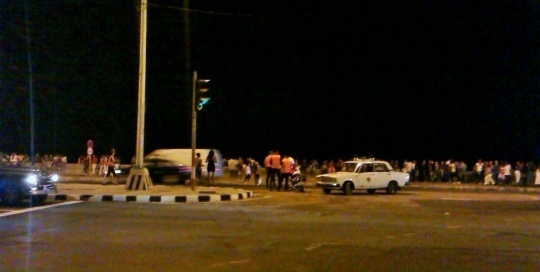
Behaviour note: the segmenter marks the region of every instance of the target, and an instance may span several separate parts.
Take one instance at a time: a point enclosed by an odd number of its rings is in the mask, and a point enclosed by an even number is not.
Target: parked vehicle
[[[13,206],[20,204],[26,201],[33,205],[38,205],[43,203],[46,199],[49,193],[56,193],[57,190],[55,182],[58,181],[58,175],[54,174],[49,174],[40,170],[31,168],[15,167],[0,167],[0,205]]]
[[[389,194],[394,194],[409,183],[410,177],[408,173],[396,172],[388,162],[371,158],[365,159],[365,158],[345,162],[344,167],[337,172],[320,175],[316,176],[316,185],[322,188],[324,193],[328,194],[333,190],[340,190],[350,196],[354,190],[367,190],[368,193],[373,194],[376,190],[383,189]]]
[[[148,170],[153,183],[162,183],[170,182],[183,184],[184,183],[191,178],[192,164],[192,149],[157,149],[146,155],[144,159],[144,165]],[[216,157],[216,166],[215,177],[223,176],[222,157],[220,150],[214,149]],[[200,153],[203,161],[203,177],[207,177],[207,172],[205,160],[208,154],[211,149],[196,149],[195,153]]]

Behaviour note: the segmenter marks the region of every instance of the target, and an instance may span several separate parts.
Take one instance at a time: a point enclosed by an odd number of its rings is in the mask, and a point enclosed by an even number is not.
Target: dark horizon
[[[197,141],[199,148],[219,148],[225,157],[254,157],[260,162],[269,150],[278,150],[299,159],[348,159],[354,155],[403,160],[408,159],[465,160],[470,168],[477,159],[521,161],[540,160],[539,104],[540,100],[540,3],[524,1],[387,1],[383,3],[359,2],[302,1],[293,3],[282,1],[220,1],[216,3],[190,3],[188,37],[182,0],[150,0],[148,10],[145,154],[156,148],[190,148],[191,72],[196,70],[201,78],[210,78],[210,102],[199,112]],[[114,146],[123,160],[130,160],[135,153],[139,44],[137,1],[65,1],[30,3],[26,13],[24,3],[0,3],[0,13],[7,21],[2,28],[0,114],[0,151],[30,153],[29,81],[25,15],[28,15],[35,98],[35,152],[67,154],[71,162],[86,152],[86,140],[93,139],[99,155]]]

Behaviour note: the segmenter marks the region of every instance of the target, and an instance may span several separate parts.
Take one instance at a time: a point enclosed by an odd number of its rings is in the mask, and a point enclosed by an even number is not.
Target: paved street
[[[397,195],[357,193],[349,197],[339,193],[326,195],[317,189],[309,189],[306,193],[269,191],[256,189],[252,198],[240,201],[177,204],[113,202],[81,202],[0,218],[2,253],[0,265],[6,271],[124,271],[128,270],[147,271],[429,271],[538,271],[540,234],[538,230],[539,195],[529,193],[444,190],[402,190]]]

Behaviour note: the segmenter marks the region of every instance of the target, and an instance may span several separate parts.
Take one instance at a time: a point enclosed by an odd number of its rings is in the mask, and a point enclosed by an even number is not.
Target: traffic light
[[[197,109],[200,110],[204,107],[202,106],[207,103],[210,99],[211,98],[207,97],[207,93],[209,89],[207,85],[211,81],[208,79],[198,79],[197,82],[197,97],[196,101]]]

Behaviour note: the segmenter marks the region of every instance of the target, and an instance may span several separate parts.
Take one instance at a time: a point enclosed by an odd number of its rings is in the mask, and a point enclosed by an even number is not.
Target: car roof
[[[373,162],[380,163],[387,163],[386,161],[374,159],[372,158],[362,158],[360,159],[356,159],[347,161],[344,163],[369,163],[367,162],[375,163]]]

